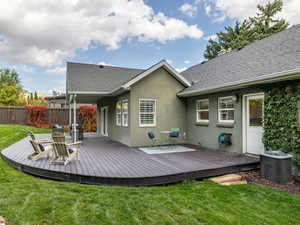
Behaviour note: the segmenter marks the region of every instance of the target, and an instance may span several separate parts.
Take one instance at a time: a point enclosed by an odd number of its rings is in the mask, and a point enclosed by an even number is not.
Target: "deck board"
[[[43,177],[60,180],[94,184],[119,185],[126,185],[131,186],[164,184],[178,182],[188,179],[197,179],[234,172],[254,169],[259,167],[259,159],[235,153],[204,149],[194,145],[184,145],[188,147],[195,149],[195,151],[189,152],[149,155],[135,148],[129,147],[105,137],[94,137],[92,136],[84,139],[81,149],[79,161],[73,161],[66,166],[62,165],[50,165],[48,159],[42,159],[35,161],[30,160],[26,157],[33,152],[32,146],[30,144],[29,137],[25,138],[5,149],[1,152],[4,159],[13,166],[25,172]],[[39,135],[39,138],[49,138],[49,135]]]

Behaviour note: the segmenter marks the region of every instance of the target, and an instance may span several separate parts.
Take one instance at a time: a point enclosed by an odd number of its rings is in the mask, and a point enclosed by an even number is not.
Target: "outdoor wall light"
[[[233,96],[233,101],[236,102],[238,102],[239,96],[240,95],[236,94]]]

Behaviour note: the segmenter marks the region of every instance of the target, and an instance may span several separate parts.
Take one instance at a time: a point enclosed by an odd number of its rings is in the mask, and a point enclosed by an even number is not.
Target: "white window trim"
[[[209,122],[209,118],[208,120],[199,119],[198,114],[198,112],[208,112],[209,115],[209,99],[200,99],[196,101],[196,122],[204,122],[208,123]],[[198,109],[198,103],[202,102],[206,102],[207,100],[208,104],[208,109]]]
[[[156,99],[139,99],[139,109],[138,107],[139,115],[139,127],[156,127],[156,121],[157,103]],[[155,123],[151,124],[141,124],[141,116],[140,107],[141,101],[154,101],[154,113],[153,111],[154,117],[153,122]],[[153,113],[148,113],[151,114]]]
[[[122,126],[122,101],[117,101],[116,104],[115,109],[116,107],[116,125],[118,126]],[[117,107],[120,103],[121,107],[121,110],[118,114],[117,110]],[[119,124],[118,120],[118,116],[121,115],[121,120]]]
[[[129,116],[129,103],[128,99],[123,99],[122,102],[121,107],[122,105],[121,110],[122,117],[121,115],[122,121],[122,126],[127,127],[128,127],[128,122],[129,118],[128,114]],[[123,103],[127,103],[127,111],[128,112],[124,113],[123,108]],[[125,125],[124,114],[127,114],[127,122]]]
[[[234,96],[227,96],[225,97],[219,97],[218,100],[218,121],[221,123],[233,123],[236,121],[234,120],[221,120],[221,110],[233,110],[234,112],[234,119],[236,115],[235,114],[235,107],[232,108],[220,109],[220,102],[221,100],[230,98],[234,99]]]

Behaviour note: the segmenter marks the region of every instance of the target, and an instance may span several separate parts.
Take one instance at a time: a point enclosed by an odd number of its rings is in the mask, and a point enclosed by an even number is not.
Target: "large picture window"
[[[116,105],[116,124],[117,126],[121,126],[122,124],[122,106],[121,101],[118,101]]]
[[[140,99],[139,102],[139,123],[140,127],[151,127],[156,126],[156,100],[154,99]]]
[[[196,121],[199,122],[209,122],[209,100],[207,99],[201,99],[196,102]]]
[[[234,97],[232,96],[228,96],[230,97],[220,97],[218,102],[218,106],[219,122],[228,122],[233,123],[234,121],[234,114],[235,110],[234,105]]]
[[[128,100],[126,99],[122,101],[122,126],[126,126],[127,128],[128,124]]]

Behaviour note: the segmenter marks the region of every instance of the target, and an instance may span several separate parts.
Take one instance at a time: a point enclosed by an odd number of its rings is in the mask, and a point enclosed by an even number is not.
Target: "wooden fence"
[[[0,109],[0,124],[12,124],[27,125],[27,113],[25,108],[23,107],[5,107],[1,106]],[[69,123],[69,109],[48,109],[48,120],[49,124],[53,124],[68,125]],[[73,111],[72,114],[73,116]]]

